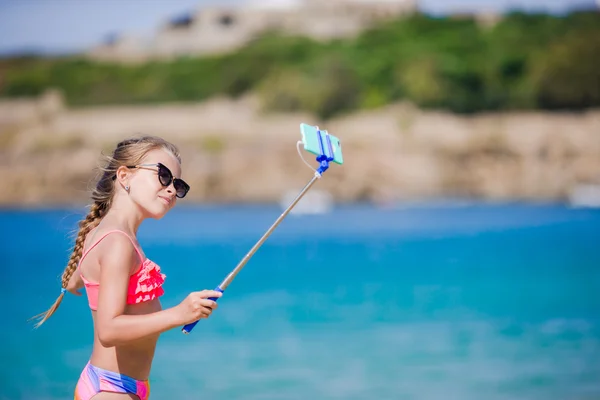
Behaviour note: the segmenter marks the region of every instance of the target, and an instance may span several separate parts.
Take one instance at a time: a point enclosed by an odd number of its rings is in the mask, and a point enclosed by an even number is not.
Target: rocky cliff
[[[58,93],[50,92],[40,98],[0,102],[0,170],[4,180],[0,198],[0,204],[6,206],[35,206],[88,203],[87,188],[92,184],[101,151],[108,152],[122,138],[142,133],[161,135],[182,148],[184,177],[192,186],[188,202],[278,202],[285,192],[301,188],[312,177],[311,172],[299,157],[295,143],[300,139],[299,124],[303,122],[319,125],[342,139],[345,162],[343,166],[333,165],[318,187],[331,193],[336,201],[387,201],[455,196],[508,200],[560,200],[566,198],[575,185],[600,181],[600,110],[578,113],[508,113],[465,116],[416,109],[407,104],[396,104],[323,122],[308,114],[265,114],[252,96],[237,100],[217,99],[198,104],[171,104],[67,109]],[[315,160],[305,153],[310,162]]]

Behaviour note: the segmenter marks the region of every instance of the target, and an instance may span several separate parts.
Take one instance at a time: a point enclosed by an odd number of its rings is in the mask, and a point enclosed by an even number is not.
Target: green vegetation
[[[547,109],[565,109],[578,110],[600,105],[600,14],[596,12],[581,12],[562,17],[544,15],[510,14],[492,27],[485,27],[470,18],[435,18],[417,15],[383,24],[362,34],[357,39],[318,43],[306,38],[290,37],[273,33],[262,36],[237,52],[221,56],[179,59],[171,62],[154,62],[133,66],[91,62],[80,58],[41,59],[31,58],[0,60],[0,96],[6,97],[38,95],[49,87],[61,88],[71,106],[202,100],[215,95],[238,96],[252,90],[260,95],[266,109],[283,111],[306,110],[325,118],[356,109],[372,108],[403,99],[410,100],[419,107],[445,109],[462,114],[490,110]]]

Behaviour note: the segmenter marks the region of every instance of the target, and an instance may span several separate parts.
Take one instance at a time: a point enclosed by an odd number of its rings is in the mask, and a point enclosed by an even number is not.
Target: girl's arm
[[[73,273],[67,285],[66,290],[73,294],[77,296],[81,296],[82,294],[79,290],[83,288],[84,287],[84,283],[81,277],[80,272],[78,267]]]
[[[145,315],[125,315],[126,301],[130,275],[141,262],[129,239],[123,235],[110,235],[99,245],[100,259],[100,283],[97,314],[96,315],[98,337],[103,346],[110,347],[137,340],[151,335],[155,335],[186,323],[208,317],[213,309],[216,308],[216,303],[206,299],[220,293],[211,291],[207,291],[192,293],[180,304],[172,308]]]

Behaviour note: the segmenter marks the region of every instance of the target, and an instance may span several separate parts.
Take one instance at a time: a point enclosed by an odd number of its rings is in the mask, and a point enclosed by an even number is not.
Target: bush
[[[588,35],[584,33],[579,33],[568,36],[553,44],[548,50],[537,62],[535,80],[537,97],[536,98],[540,107],[548,109],[583,109],[595,106],[600,106],[600,35]]]
[[[326,120],[337,114],[357,107],[360,93],[358,80],[354,72],[347,64],[337,57],[326,57],[313,64],[302,68],[282,70],[274,74],[264,82],[260,89],[260,93],[264,108],[268,110],[281,111],[294,111],[307,110]]]

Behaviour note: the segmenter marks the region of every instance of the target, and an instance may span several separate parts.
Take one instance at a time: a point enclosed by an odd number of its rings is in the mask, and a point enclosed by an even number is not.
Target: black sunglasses
[[[127,168],[152,167],[158,167],[158,173],[157,173],[159,181],[164,187],[168,187],[172,182],[174,187],[178,198],[184,198],[189,191],[190,187],[186,182],[178,178],[173,178],[171,171],[167,167],[160,163],[155,164],[142,164],[131,166],[127,166]]]

